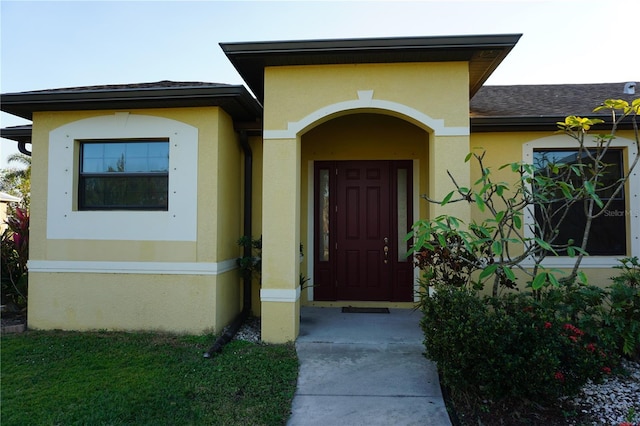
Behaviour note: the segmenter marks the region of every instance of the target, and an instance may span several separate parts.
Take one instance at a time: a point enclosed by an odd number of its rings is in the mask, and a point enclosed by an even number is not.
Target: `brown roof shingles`
[[[532,117],[576,115],[581,116],[594,116],[593,109],[598,106],[606,99],[622,99],[629,102],[640,95],[637,87],[635,96],[622,93],[626,83],[605,83],[603,84],[578,84],[544,85],[488,86],[482,87],[470,102],[470,117]]]
[[[200,82],[188,81],[190,82],[162,80],[157,82],[149,82],[125,84],[114,84],[85,86],[73,87],[49,89],[29,91],[24,93],[48,93],[71,92],[117,91],[122,90],[147,89],[158,89],[175,88],[180,89],[202,87],[219,87],[232,86],[228,84],[205,82]]]

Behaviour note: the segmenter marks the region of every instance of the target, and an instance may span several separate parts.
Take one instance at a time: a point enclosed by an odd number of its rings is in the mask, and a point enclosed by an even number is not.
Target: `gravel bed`
[[[620,425],[631,420],[630,425],[640,425],[640,363],[623,360],[622,365],[627,373],[613,376],[605,379],[601,384],[589,383],[584,386],[579,395],[574,398],[572,402],[580,412],[590,417],[594,425]]]
[[[241,340],[248,341],[254,343],[261,343],[261,335],[260,318],[250,317],[244,323],[238,331],[232,340]]]

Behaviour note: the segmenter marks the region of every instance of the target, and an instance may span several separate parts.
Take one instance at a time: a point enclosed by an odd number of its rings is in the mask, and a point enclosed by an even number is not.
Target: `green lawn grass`
[[[203,354],[213,341],[213,336],[178,336],[163,334],[45,332],[31,331],[23,334],[7,335],[1,337],[1,421],[3,426],[18,425],[281,425],[286,423],[296,386],[298,363],[293,345],[259,345],[235,340],[227,345],[222,354],[212,359],[203,359]]]

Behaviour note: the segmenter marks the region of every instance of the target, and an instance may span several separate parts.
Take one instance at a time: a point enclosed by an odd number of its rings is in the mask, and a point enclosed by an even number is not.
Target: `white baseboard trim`
[[[300,298],[301,290],[299,286],[294,289],[260,289],[260,297],[262,302],[290,302],[288,303],[296,302]]]
[[[32,260],[28,260],[28,268],[29,272],[40,273],[89,273],[128,274],[173,275],[218,275],[232,270],[237,268],[236,258],[223,261],[214,263],[206,262],[134,262],[90,261],[66,261]]]

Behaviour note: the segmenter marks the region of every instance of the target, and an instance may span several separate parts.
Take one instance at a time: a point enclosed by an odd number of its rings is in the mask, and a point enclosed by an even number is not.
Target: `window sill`
[[[620,264],[619,259],[627,257],[623,255],[617,256],[590,256],[584,257],[580,265],[580,269],[610,268]],[[575,263],[575,258],[563,256],[550,256],[543,261],[542,266],[549,268],[572,268]],[[529,260],[522,262],[523,267],[529,268],[534,266],[534,262]]]

